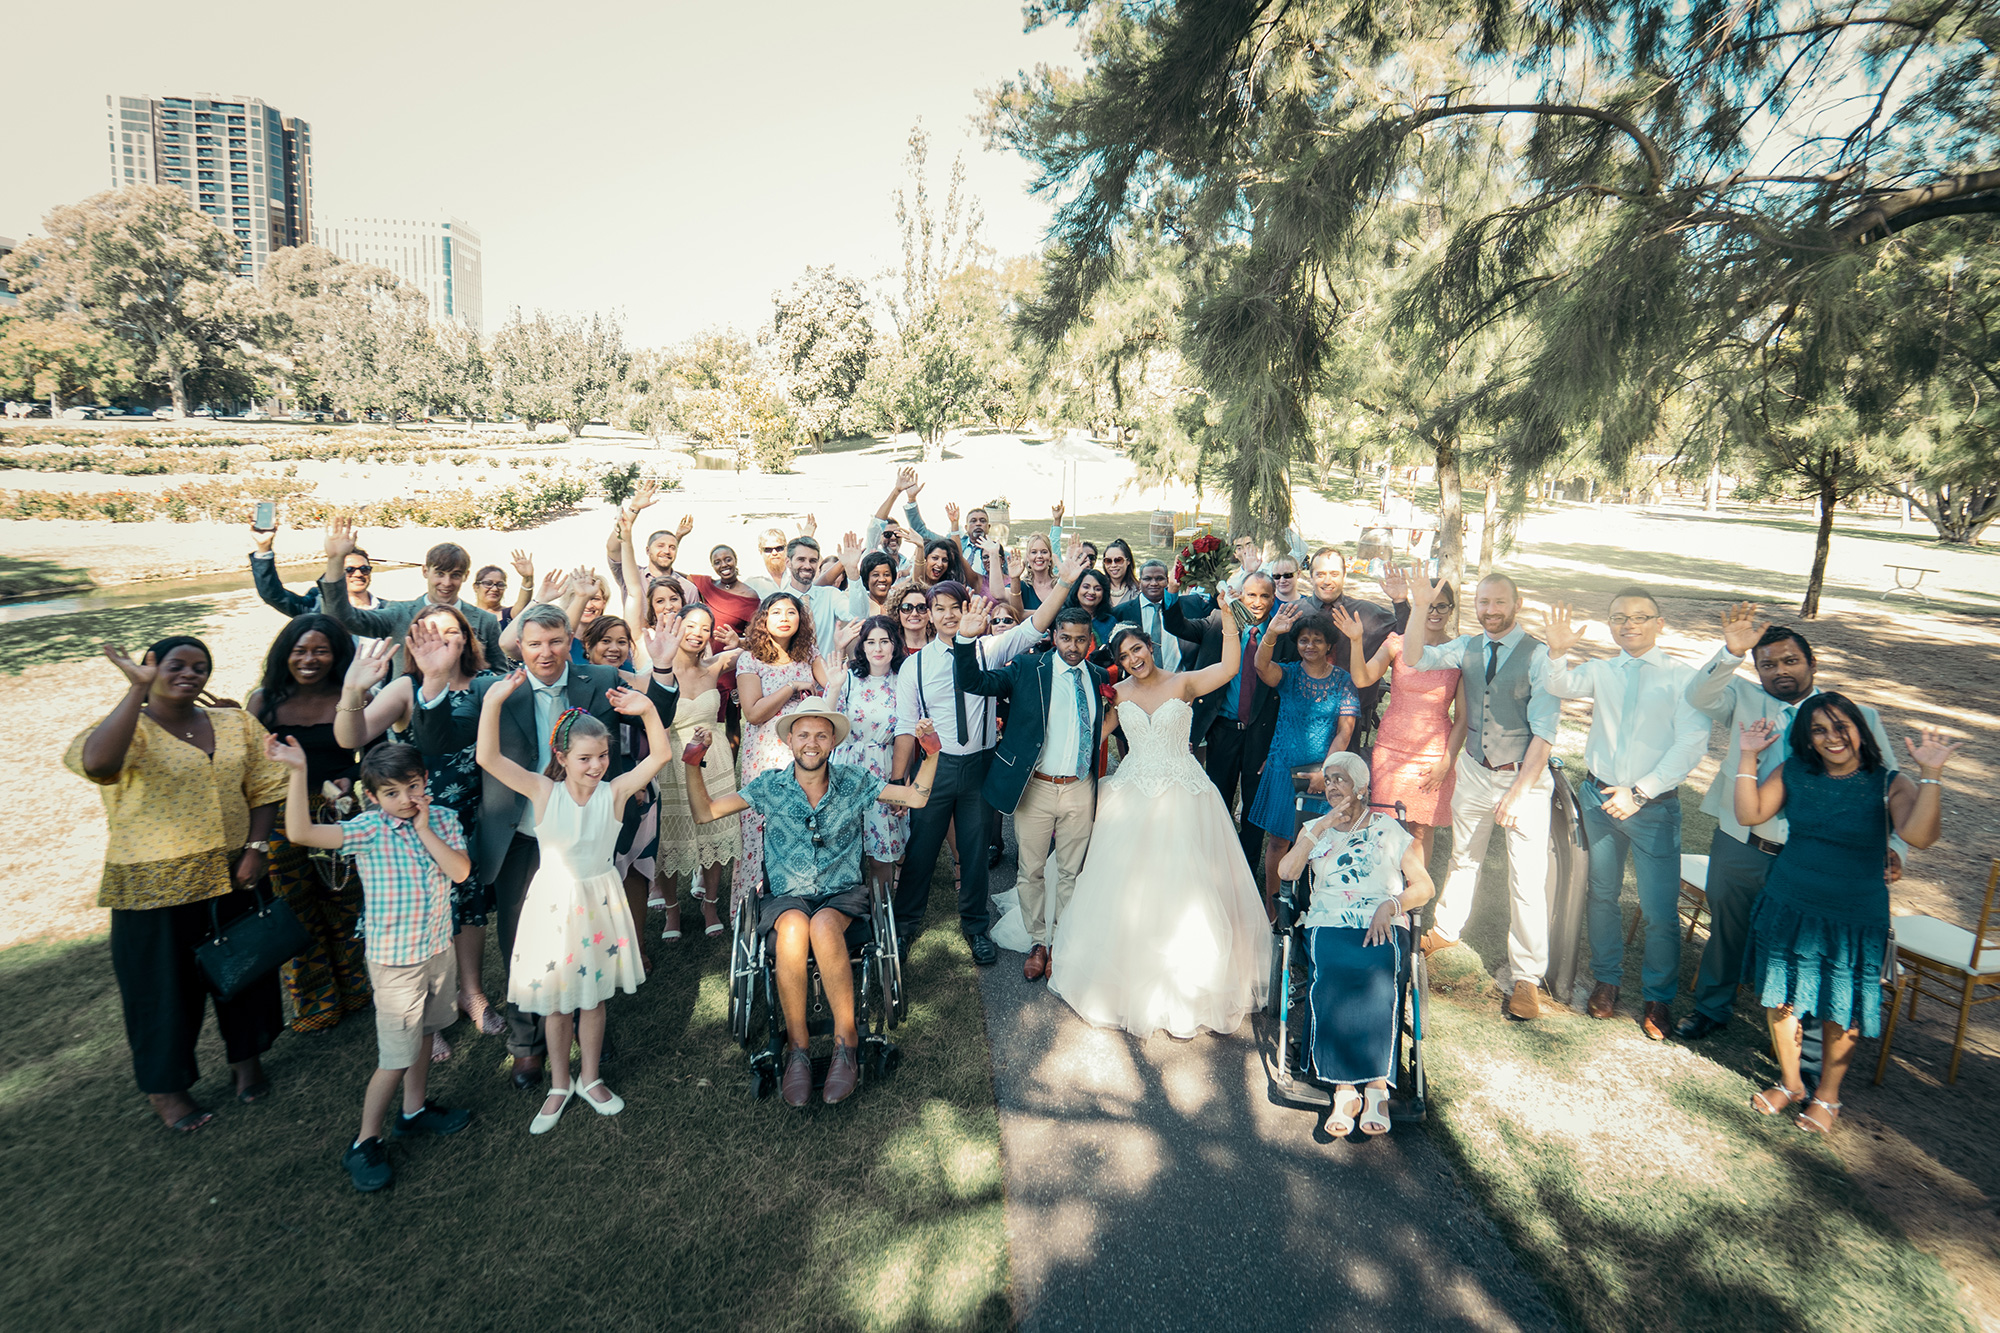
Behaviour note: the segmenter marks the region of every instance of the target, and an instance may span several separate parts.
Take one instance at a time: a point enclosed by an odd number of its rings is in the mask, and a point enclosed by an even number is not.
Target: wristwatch
[[[271,850],[271,842],[264,840],[254,840],[245,843],[245,850],[254,851],[268,856]]]

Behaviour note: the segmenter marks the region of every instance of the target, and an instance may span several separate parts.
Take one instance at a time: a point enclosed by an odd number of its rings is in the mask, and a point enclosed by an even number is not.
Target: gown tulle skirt
[[[1150,719],[1133,703],[1120,704],[1120,719],[1133,748],[1117,774],[1103,781],[1088,855],[1067,909],[1056,924],[1048,987],[1090,1023],[1146,1035],[1162,1030],[1187,1039],[1204,1029],[1225,1034],[1236,1030],[1250,1011],[1263,1005],[1268,987],[1270,928],[1234,826],[1215,789],[1185,748],[1189,710],[1180,700],[1169,700]]]

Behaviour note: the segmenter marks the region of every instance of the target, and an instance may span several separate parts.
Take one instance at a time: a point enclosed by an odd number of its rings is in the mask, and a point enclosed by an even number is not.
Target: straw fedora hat
[[[836,747],[847,738],[851,725],[849,719],[824,699],[817,697],[808,697],[797,709],[780,717],[775,724],[776,734],[781,741],[788,741],[792,725],[801,718],[812,717],[824,718],[832,724],[834,731],[833,742]]]

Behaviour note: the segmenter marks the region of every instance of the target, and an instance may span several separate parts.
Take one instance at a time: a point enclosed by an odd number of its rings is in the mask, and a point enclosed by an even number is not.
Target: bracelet
[[[1917,785],[1926,785],[1941,786],[1940,780],[1932,778],[1920,778],[1916,780]]]
[[[1734,776],[1739,780],[1748,779],[1755,780],[1757,775],[1754,773],[1739,773]]]
[[[341,705],[337,705],[336,712],[364,712],[368,704],[365,703],[353,706]]]

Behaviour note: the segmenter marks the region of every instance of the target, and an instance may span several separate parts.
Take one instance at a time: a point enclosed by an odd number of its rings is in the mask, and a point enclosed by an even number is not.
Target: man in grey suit
[[[528,687],[508,695],[501,716],[501,752],[534,773],[544,772],[551,758],[550,735],[566,708],[581,707],[618,736],[617,718],[607,695],[620,681],[615,668],[572,663],[569,658],[570,627],[565,612],[550,604],[537,604],[521,614],[521,649]],[[489,774],[483,774],[481,813],[471,848],[475,880],[487,891],[488,909],[499,914],[499,944],[503,959],[510,959],[523,903],[540,861],[531,802]],[[476,741],[478,705],[499,676],[479,676],[472,684],[476,706],[464,715],[439,706],[449,691],[455,649],[421,646],[417,664],[423,675],[412,725],[417,746],[427,754],[452,752]],[[514,1060],[513,1083],[523,1090],[538,1087],[546,1053],[542,1019],[507,1005],[507,1047]],[[656,669],[647,690],[664,723],[673,718],[679,696],[670,669]],[[614,776],[631,768],[635,757],[613,750],[610,773]]]
[[[461,612],[484,648],[487,666],[504,670],[508,661],[500,646],[500,626],[498,618],[473,603],[459,599],[458,593],[470,571],[470,554],[454,543],[440,543],[427,551],[423,572],[428,589],[425,597],[401,601],[377,601],[372,609],[355,608],[348,597],[344,567],[348,554],[355,550],[355,526],[351,519],[337,517],[329,522],[325,543],[327,568],[319,583],[319,609],[359,635],[397,640],[399,646],[392,671],[399,673],[405,668],[401,644],[412,622],[432,606],[453,606]]]
[[[1800,707],[1816,692],[1816,661],[1808,641],[1794,630],[1758,623],[1754,604],[1738,603],[1722,615],[1724,646],[1694,675],[1686,690],[1686,702],[1728,731],[1726,756],[1701,807],[1719,822],[1711,841],[1705,896],[1712,923],[1693,988],[1695,1011],[1678,1022],[1673,1033],[1680,1040],[1698,1040],[1724,1026],[1730,1018],[1739,984],[1751,913],[1770,867],[1788,838],[1788,821],[1782,813],[1756,828],[1745,828],[1734,816],[1733,777],[1738,767],[1742,724],[1768,719],[1778,727],[1778,737],[1759,758],[1759,780],[1778,768],[1787,753],[1789,728]],[[1890,772],[1897,769],[1896,755],[1875,709],[1858,705]],[[1889,878],[1899,877],[1901,839],[1891,838]],[[1758,679],[1744,678],[1736,668],[1750,655]]]

